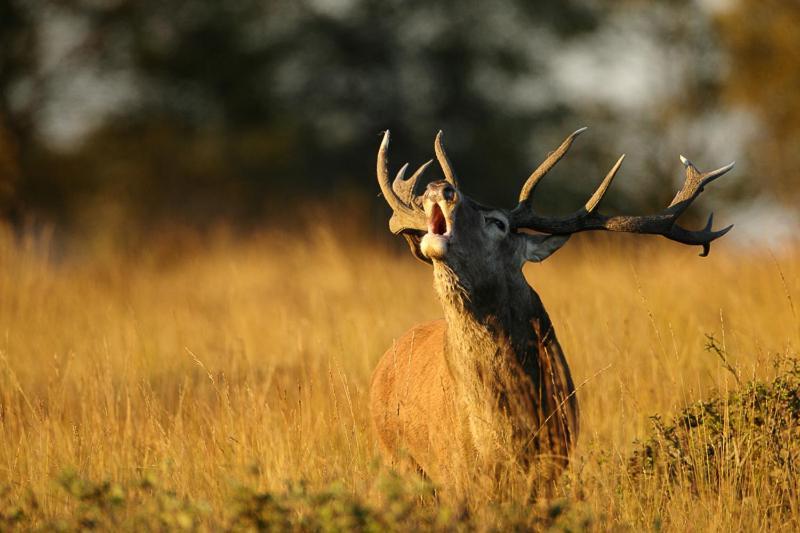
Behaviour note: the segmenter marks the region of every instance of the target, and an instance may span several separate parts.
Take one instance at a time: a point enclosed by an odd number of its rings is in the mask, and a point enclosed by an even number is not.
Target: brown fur
[[[530,288],[520,270],[525,261],[543,262],[566,242],[571,233],[591,229],[659,234],[686,244],[701,244],[707,255],[710,243],[730,230],[711,231],[711,218],[705,229],[691,233],[674,222],[709,182],[727,172],[733,165],[702,174],[685,157],[686,181],[667,210],[653,217],[607,217],[594,210],[621,164],[620,158],[585,207],[570,217],[547,219],[531,209],[529,199],[539,180],[562,158],[582,129],[573,133],[533,172],[520,193],[520,204],[511,211],[483,206],[463,194],[443,147],[441,131],[437,136],[434,149],[446,179],[430,182],[422,196],[414,195],[417,180],[427,164],[406,181],[404,166],[393,183],[389,179],[387,158],[389,133],[385,133],[378,155],[378,183],[393,211],[389,229],[405,236],[415,256],[433,265],[434,287],[444,310],[444,320],[419,325],[401,337],[384,355],[374,373],[370,395],[371,420],[384,453],[394,466],[410,466],[441,482],[458,486],[477,478],[520,473],[527,479],[551,480],[565,466],[578,434],[578,408],[570,372],[549,318],[537,294]],[[523,229],[543,231],[545,235],[529,233]]]
[[[537,294],[529,287],[519,267],[526,260],[543,260],[567,239],[510,233],[490,220],[504,215],[483,208],[462,195],[447,182],[431,182],[423,199],[429,212],[434,204],[440,206],[451,233],[447,240],[428,233],[422,241],[422,254],[432,256],[434,287],[444,310],[444,319],[416,326],[397,340],[379,362],[372,379],[370,405],[373,426],[386,459],[396,468],[418,470],[441,484],[465,489],[475,479],[495,480],[512,475],[527,479],[547,480],[563,468],[578,433],[577,404],[570,372],[548,317]]]
[[[370,395],[372,423],[382,451],[395,467],[413,469],[436,475],[437,457],[447,456],[452,450],[442,444],[461,432],[455,406],[453,381],[444,357],[445,321],[440,319],[415,326],[400,337],[381,359],[373,374]],[[435,413],[431,413],[431,406],[436,406]],[[435,418],[437,423],[430,424],[431,418]]]
[[[451,328],[444,319],[418,325],[401,336],[383,356],[373,374],[370,395],[372,425],[387,463],[400,470],[416,470],[441,483],[460,487],[477,476],[497,474],[499,468],[526,476],[538,476],[540,481],[549,480],[567,464],[567,457],[578,433],[577,403],[569,370],[544,309],[539,305],[527,328],[528,337],[520,349],[513,347],[517,342],[498,333],[489,320],[484,326],[460,316],[458,323]],[[445,305],[446,313],[455,306]]]

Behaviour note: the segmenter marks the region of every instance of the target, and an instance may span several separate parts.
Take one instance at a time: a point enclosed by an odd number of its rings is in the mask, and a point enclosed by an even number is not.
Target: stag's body
[[[444,312],[444,319],[416,326],[399,338],[381,359],[373,375],[370,396],[371,418],[383,453],[394,467],[411,467],[444,484],[458,487],[478,476],[520,474],[528,481],[548,481],[565,466],[578,434],[578,406],[571,374],[550,320],[536,292],[527,284],[520,267],[527,261],[542,261],[564,244],[571,233],[593,229],[658,234],[683,243],[703,245],[705,255],[711,242],[731,228],[713,232],[710,224],[702,231],[689,231],[677,225],[676,220],[708,183],[729,170],[730,166],[701,175],[686,159],[687,180],[666,211],[650,217],[604,216],[595,210],[620,166],[621,158],[583,209],[570,216],[554,219],[538,215],[530,208],[530,196],[540,179],[565,153],[580,130],[567,139],[531,176],[521,190],[519,205],[513,211],[485,207],[462,195],[438,135],[435,149],[446,179],[429,183],[424,195],[415,195],[415,185],[426,164],[409,179],[404,179],[405,166],[391,185],[387,169],[388,131],[378,156],[378,176],[382,192],[394,210],[389,229],[407,238],[416,257],[433,264],[434,287]],[[537,235],[517,231],[524,228],[551,234]]]
[[[374,373],[370,397],[373,426],[383,450],[396,466],[416,468],[438,480],[462,482],[466,472],[494,472],[499,465],[526,473],[536,458],[547,459],[548,470],[564,466],[570,449],[577,436],[577,404],[570,372],[548,317],[538,297],[522,278],[517,291],[484,291],[468,296],[445,266],[435,266],[435,287],[445,311],[445,319],[420,325],[405,333],[384,355]]]

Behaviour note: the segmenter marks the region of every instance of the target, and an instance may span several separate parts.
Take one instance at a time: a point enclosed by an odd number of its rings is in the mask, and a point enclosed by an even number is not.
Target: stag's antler
[[[567,137],[556,150],[548,155],[548,156],[530,176],[526,181],[520,192],[519,199],[519,203],[527,202],[540,181],[568,151],[576,137],[588,129],[586,126],[577,130]]]
[[[446,180],[457,189],[459,188],[457,177],[446,154],[443,143],[443,132],[440,130],[437,135],[435,141],[435,150],[436,156],[442,168]]]
[[[384,134],[382,142],[379,149],[377,161],[377,170],[378,182],[384,197],[393,211],[389,224],[391,230],[395,235],[408,230],[427,231],[427,225],[424,211],[417,201],[415,191],[419,178],[432,162],[432,160],[425,163],[409,178],[405,180],[405,174],[408,167],[407,163],[399,170],[393,182],[390,182],[388,167],[388,148],[390,140],[390,134],[387,129]]]
[[[596,207],[607,191],[622,163],[624,154],[608,173],[596,191],[583,207],[571,215],[560,217],[549,217],[536,214],[531,205],[531,195],[539,181],[566,153],[577,135],[587,128],[582,128],[569,136],[530,176],[522,188],[518,206],[511,211],[511,226],[517,229],[524,228],[554,234],[568,234],[591,230],[600,230],[661,235],[671,240],[690,245],[699,245],[703,247],[702,257],[708,255],[712,241],[726,234],[733,226],[712,232],[713,212],[709,217],[707,224],[702,230],[688,230],[675,223],[680,216],[703,191],[704,187],[733,168],[734,163],[703,174],[685,157],[681,156],[681,160],[686,168],[686,180],[667,208],[656,214],[645,216],[608,216],[596,211]]]

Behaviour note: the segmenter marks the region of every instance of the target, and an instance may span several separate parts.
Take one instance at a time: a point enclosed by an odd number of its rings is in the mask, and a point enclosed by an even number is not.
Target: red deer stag
[[[381,192],[393,211],[389,224],[391,232],[404,236],[416,257],[433,265],[434,287],[445,313],[442,319],[418,325],[400,337],[381,359],[373,374],[370,395],[371,420],[383,454],[395,466],[411,466],[439,483],[458,485],[476,475],[498,476],[498,467],[510,467],[531,482],[563,470],[578,434],[578,406],[570,370],[540,298],[525,280],[521,268],[526,261],[542,262],[562,246],[574,232],[598,230],[660,235],[683,244],[703,246],[702,257],[708,254],[711,242],[727,233],[731,227],[712,232],[712,216],[703,230],[690,231],[675,222],[710,182],[729,171],[733,164],[703,174],[681,156],[686,172],[685,183],[665,210],[650,216],[607,216],[596,210],[625,157],[620,157],[583,208],[568,216],[550,217],[536,213],[530,199],[541,178],[563,157],[582,128],[569,136],[530,176],[521,189],[518,205],[511,210],[486,207],[463,194],[438,133],[434,149],[445,179],[429,183],[423,194],[418,195],[418,180],[432,159],[405,180],[406,164],[391,183],[387,163],[389,132],[385,132],[377,157],[377,174]]]

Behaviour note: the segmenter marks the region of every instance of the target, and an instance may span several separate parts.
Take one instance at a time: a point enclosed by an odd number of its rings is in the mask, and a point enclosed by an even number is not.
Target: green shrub
[[[431,484],[416,478],[404,479],[392,474],[380,477],[376,496],[369,498],[354,494],[338,482],[320,490],[312,490],[303,482],[290,483],[285,491],[270,492],[243,485],[234,488],[226,508],[215,518],[206,506],[178,496],[147,477],[129,488],[109,482],[94,483],[78,476],[74,471],[67,470],[57,479],[66,500],[55,516],[46,516],[32,495],[23,502],[12,502],[7,491],[0,495],[0,530],[79,531],[204,531],[327,532],[442,531],[527,531],[532,530],[579,531],[587,528],[592,521],[572,502],[564,499],[524,506],[511,502],[493,507],[490,516],[472,517],[464,510],[452,510],[438,500]]]
[[[775,505],[787,507],[798,500],[798,468],[800,464],[800,360],[786,359],[777,364],[778,375],[770,381],[749,381],[728,394],[716,392],[709,399],[691,404],[683,409],[672,420],[665,422],[660,415],[651,417],[653,429],[649,438],[639,443],[629,462],[629,469],[636,481],[657,481],[688,486],[694,493],[732,489],[737,497],[758,496],[768,487],[771,493],[780,495]],[[708,349],[719,350],[712,338]]]

